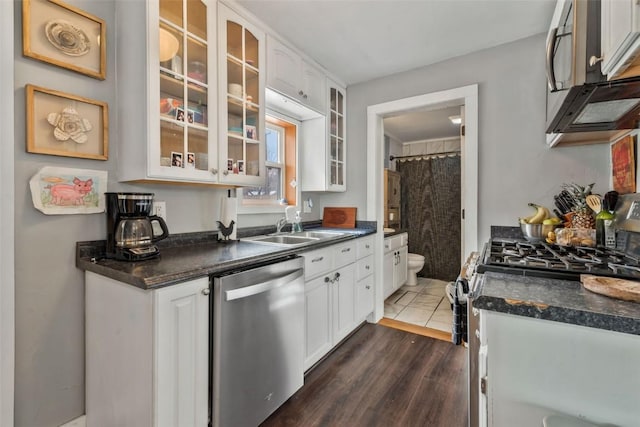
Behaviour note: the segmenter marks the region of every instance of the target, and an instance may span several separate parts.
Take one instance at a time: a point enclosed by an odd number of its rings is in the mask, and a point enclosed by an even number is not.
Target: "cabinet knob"
[[[367,264],[365,267],[366,270],[369,270],[370,268],[369,264],[368,266]]]
[[[340,273],[338,272],[336,272],[334,276],[334,280],[339,280],[340,276]]]
[[[218,169],[214,168],[213,168],[209,171],[214,175],[216,175],[218,173]]]
[[[370,247],[369,243],[368,245],[367,243],[365,246],[366,249],[369,249]]]
[[[229,172],[230,171],[227,170],[223,171],[223,175],[225,175],[225,176],[229,174]]]
[[[332,281],[329,277],[325,277],[324,280],[325,283],[328,283]]]
[[[202,290],[202,294],[205,295],[209,295],[210,293],[210,289],[208,288],[206,288]]]
[[[305,95],[303,94],[305,93],[301,90],[299,90],[298,94],[301,96]]]
[[[370,285],[365,285],[365,287],[367,290],[371,289]]]
[[[304,99],[307,99],[308,97],[307,93],[306,95],[305,93],[303,96]]]

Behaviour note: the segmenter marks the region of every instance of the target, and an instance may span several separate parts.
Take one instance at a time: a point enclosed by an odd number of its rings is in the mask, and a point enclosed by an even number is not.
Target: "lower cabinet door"
[[[209,332],[209,280],[207,277],[160,289],[155,292],[155,330],[154,403],[154,426],[203,426],[208,426]]]
[[[305,283],[305,352],[304,369],[306,370],[319,360],[332,348],[331,335],[331,292],[329,275],[324,275]]]
[[[373,312],[374,306],[374,275],[370,275],[356,283],[356,322],[358,323],[365,320],[368,315]]]
[[[396,266],[396,289],[400,287],[406,283],[408,276],[408,246],[403,246],[398,249],[398,260]]]
[[[396,287],[394,281],[396,262],[395,251],[391,251],[384,255],[383,264],[383,296],[385,300],[395,291]]]
[[[335,279],[331,285],[332,289],[333,315],[332,319],[333,323],[333,343],[336,344],[351,332],[355,323],[355,265],[351,264],[336,271],[333,276]]]

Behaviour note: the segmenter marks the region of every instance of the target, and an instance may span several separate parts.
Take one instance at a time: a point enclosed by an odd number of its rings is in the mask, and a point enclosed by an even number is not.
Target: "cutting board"
[[[323,212],[322,227],[335,228],[355,228],[356,214],[356,207],[325,207]]]
[[[640,302],[640,282],[622,279],[597,276],[582,274],[580,278],[582,285],[587,289],[592,292],[627,301]]]

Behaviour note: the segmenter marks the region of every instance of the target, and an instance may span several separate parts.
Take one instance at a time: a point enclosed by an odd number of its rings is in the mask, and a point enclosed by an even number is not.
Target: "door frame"
[[[478,242],[478,121],[478,84],[466,86],[410,97],[373,105],[367,106],[367,188],[367,198],[366,219],[372,221],[377,221],[375,252],[376,265],[382,266],[384,237],[383,228],[384,207],[383,194],[384,184],[383,180],[384,156],[384,133],[383,120],[385,116],[427,108],[439,108],[456,105],[465,105],[465,137],[461,146],[461,208],[464,212],[464,219],[461,218],[463,234],[462,239],[462,255],[477,250]],[[373,321],[378,322],[384,315],[383,285],[382,274],[376,274],[375,283],[375,304]]]
[[[8,100],[0,109],[0,135],[4,135],[0,150],[0,313],[0,340],[2,344],[0,352],[0,426],[14,426],[14,357],[15,352],[14,251],[14,90],[14,66],[13,1],[0,1],[0,49],[2,60],[0,64],[0,99]]]

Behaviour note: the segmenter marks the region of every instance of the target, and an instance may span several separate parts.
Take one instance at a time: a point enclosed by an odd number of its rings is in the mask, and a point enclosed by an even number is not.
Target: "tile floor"
[[[452,327],[452,321],[453,313],[450,307],[450,301],[445,295],[445,287],[447,282],[435,279],[430,279],[418,277],[418,283],[415,287],[405,285],[400,288],[384,302],[384,317],[429,328],[450,332]]]

